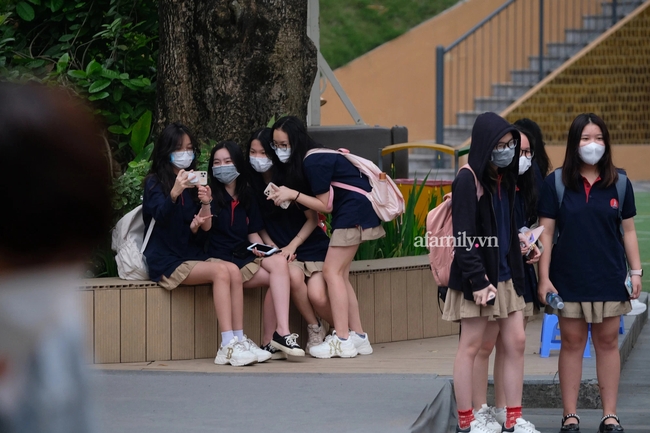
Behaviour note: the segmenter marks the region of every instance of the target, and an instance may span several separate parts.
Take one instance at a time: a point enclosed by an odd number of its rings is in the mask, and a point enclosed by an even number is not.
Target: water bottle
[[[546,296],[546,303],[551,307],[554,309],[563,309],[564,307],[564,303],[562,299],[559,295],[555,293],[549,292]]]

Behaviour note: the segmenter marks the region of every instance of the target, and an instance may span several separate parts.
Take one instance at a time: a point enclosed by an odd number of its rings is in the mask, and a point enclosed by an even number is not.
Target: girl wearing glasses
[[[307,353],[311,347],[323,342],[325,335],[325,329],[318,317],[322,318],[331,323],[331,313],[322,268],[329,242],[329,238],[319,225],[317,212],[292,202],[285,210],[266,199],[265,190],[270,182],[276,185],[284,185],[285,165],[278,157],[277,152],[282,155],[283,150],[272,145],[272,128],[263,128],[254,132],[250,139],[245,153],[246,158],[253,170],[251,174],[251,185],[264,218],[264,229],[259,232],[265,243],[279,246],[281,250],[280,254],[288,260],[291,283],[291,298],[307,323],[308,338],[306,349]],[[264,324],[265,334],[262,342],[270,341],[271,337],[267,330],[275,329],[275,317],[270,290],[266,296],[264,306]]]
[[[373,351],[367,334],[363,332],[356,295],[349,280],[350,265],[360,244],[364,241],[382,237],[385,233],[376,214],[367,198],[355,192],[331,186],[331,182],[337,181],[358,187],[367,191],[371,190],[368,179],[341,154],[317,154],[304,158],[308,150],[321,146],[310,138],[303,123],[298,118],[291,116],[279,119],[273,126],[273,140],[279,160],[287,163],[286,183],[275,190],[268,198],[278,205],[285,201],[292,201],[319,212],[332,214],[332,234],[323,266],[323,273],[331,306],[335,332],[321,344],[310,348],[310,354],[316,358],[354,357],[358,354],[369,354]]]
[[[267,256],[255,249],[248,251],[246,247],[254,243],[264,243],[258,232],[263,229],[263,220],[248,181],[248,170],[240,147],[232,141],[225,141],[216,145],[212,150],[210,156],[208,177],[211,195],[208,199],[212,218],[206,218],[201,225],[202,230],[209,231],[208,253],[210,257],[234,263],[240,269],[244,288],[268,287],[273,294],[274,307],[277,323],[269,345],[289,355],[304,356],[304,352],[297,343],[298,334],[289,332],[290,281],[287,260],[279,254]],[[259,349],[250,339],[245,339],[248,347],[261,358],[268,359],[272,356],[271,352]]]
[[[482,419],[474,417],[472,394],[477,383],[487,381],[484,375],[474,375],[474,364],[488,326],[488,318],[495,317],[503,342],[504,390],[507,409],[506,417],[501,432],[538,433],[534,426],[522,417],[523,370],[525,339],[523,312],[525,305],[523,296],[525,288],[523,266],[514,212],[516,183],[518,173],[520,148],[519,144],[520,132],[497,114],[487,112],[478,117],[473,127],[469,163],[475,177],[470,170],[460,170],[452,185],[453,196],[452,205],[453,232],[477,238],[473,245],[456,246],[450,273],[449,289],[444,307],[443,320],[460,321],[462,330],[454,365],[454,386],[458,410],[458,425],[456,431],[460,433],[476,432],[485,433],[494,431]]]

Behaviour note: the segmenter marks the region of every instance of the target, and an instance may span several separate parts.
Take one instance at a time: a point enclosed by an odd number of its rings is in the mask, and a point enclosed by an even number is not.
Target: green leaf
[[[108,127],[108,131],[114,134],[127,134],[126,130],[121,126],[119,125],[113,125]]]
[[[146,141],[150,134],[151,125],[152,119],[152,112],[148,109],[139,119],[133,126],[131,136],[130,145],[135,155],[140,154],[145,146]]]
[[[102,79],[104,80],[99,80],[93,83],[88,89],[89,93],[95,93],[99,92],[103,90],[110,85],[111,81],[106,79]],[[99,98],[102,99],[104,98]]]
[[[29,22],[33,20],[35,16],[35,13],[33,7],[27,3],[23,1],[16,4],[16,12],[20,18],[24,20]]]
[[[87,76],[86,72],[82,70],[70,70],[66,73],[70,76],[74,78],[85,79]]]
[[[37,59],[29,62],[25,65],[27,67],[33,69],[39,68],[45,65],[45,60],[41,59]]]
[[[126,87],[137,92],[138,88],[130,82],[130,80],[126,79],[125,80],[121,80],[121,83]]]
[[[137,79],[133,79],[129,80],[131,85],[138,87],[144,87],[148,85],[146,84],[145,84],[142,78],[135,78]]]
[[[123,80],[128,80],[129,78],[129,74],[127,73],[121,73],[119,76],[120,79]]]
[[[74,39],[75,35],[73,34],[65,34],[59,38],[59,42],[67,42],[73,39]]]
[[[123,95],[123,89],[120,87],[118,87],[114,89],[113,93],[113,97],[114,101],[119,102],[121,99]]]
[[[93,59],[87,66],[86,69],[86,73],[89,77],[90,76],[97,73],[101,73],[103,69],[102,65],[98,62]]]
[[[90,95],[88,99],[91,101],[94,101],[104,99],[108,97],[109,95],[109,93],[107,92],[103,92],[101,93]]]
[[[66,53],[58,60],[56,70],[57,70],[57,74],[61,74],[68,66],[70,58],[69,54],[67,53]]]
[[[151,81],[147,78],[143,78],[142,81],[146,86],[147,86],[151,85]]]
[[[41,5],[41,1],[39,0],[29,0],[32,4],[39,5]]]
[[[102,77],[107,78],[111,80],[120,78],[120,74],[118,72],[108,69],[103,68],[101,74]]]
[[[64,0],[51,0],[50,3],[50,7],[52,12],[56,12],[57,11],[63,6],[64,2]]]

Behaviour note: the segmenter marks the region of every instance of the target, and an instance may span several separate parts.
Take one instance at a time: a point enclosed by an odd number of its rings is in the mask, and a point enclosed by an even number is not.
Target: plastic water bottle
[[[546,296],[546,303],[551,307],[554,309],[563,309],[564,307],[564,303],[562,299],[559,295],[555,293],[549,292]]]

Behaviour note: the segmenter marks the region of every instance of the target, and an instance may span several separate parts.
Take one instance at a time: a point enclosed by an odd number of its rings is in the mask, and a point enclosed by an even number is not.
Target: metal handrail
[[[400,143],[387,146],[381,149],[379,158],[380,164],[383,156],[391,154],[398,151],[413,149],[417,148],[424,149],[446,153],[454,156],[455,167],[458,168],[459,162],[459,158],[469,153],[470,146],[466,146],[461,148],[456,148],[443,144],[420,142],[412,142],[410,143]]]

